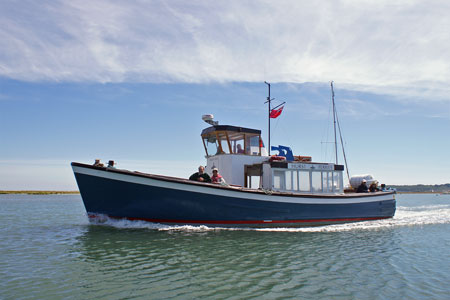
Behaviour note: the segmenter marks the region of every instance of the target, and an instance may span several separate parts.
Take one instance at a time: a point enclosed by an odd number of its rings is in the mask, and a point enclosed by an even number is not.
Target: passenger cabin
[[[212,175],[212,169],[217,168],[228,184],[250,188],[284,192],[324,194],[337,193],[343,193],[343,166],[330,163],[318,163],[312,162],[310,157],[302,156],[293,156],[289,147],[280,146],[271,148],[279,150],[279,156],[269,156],[262,140],[260,130],[227,125],[214,125],[203,130],[201,134],[207,161],[206,172]]]

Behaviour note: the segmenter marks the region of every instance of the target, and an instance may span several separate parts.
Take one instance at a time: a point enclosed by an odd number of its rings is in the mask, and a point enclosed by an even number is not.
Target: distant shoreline
[[[398,192],[397,190],[397,194],[442,194],[442,192]]]
[[[38,191],[27,190],[23,191],[0,191],[0,194],[19,194],[38,195],[43,195],[62,194],[79,194],[79,191]]]

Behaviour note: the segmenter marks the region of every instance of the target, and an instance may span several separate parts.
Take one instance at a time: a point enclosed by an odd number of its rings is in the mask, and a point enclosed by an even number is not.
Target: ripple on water
[[[107,219],[100,223],[88,223],[80,203],[63,199],[62,203],[57,201],[14,203],[16,209],[0,204],[0,220],[6,220],[10,226],[0,228],[0,289],[7,299],[130,299],[134,298],[157,299],[299,299],[418,299],[422,298],[447,299],[449,293],[450,271],[448,249],[450,245],[448,230],[450,207],[444,203],[429,205],[425,202],[415,206],[399,205],[395,219],[307,228],[212,228],[205,226],[175,226]],[[24,219],[20,220],[9,215],[19,208]],[[60,210],[62,219],[53,215],[44,220],[43,215]],[[73,216],[66,211],[80,211],[80,215]],[[27,218],[27,208],[29,213],[40,217]]]

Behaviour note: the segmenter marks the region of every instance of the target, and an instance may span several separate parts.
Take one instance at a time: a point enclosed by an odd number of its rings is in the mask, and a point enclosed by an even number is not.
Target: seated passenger
[[[370,193],[371,192],[376,192],[381,190],[377,187],[377,181],[373,181],[375,182],[372,182],[369,188]]]
[[[211,182],[211,180],[210,176],[206,173],[204,172],[204,168],[203,166],[199,166],[198,171],[190,176],[189,179],[190,180],[204,182]]]
[[[246,153],[245,152],[243,148],[242,150],[242,147],[239,143],[237,146],[237,153],[242,154]]]
[[[225,181],[222,176],[218,173],[218,169],[216,168],[215,168],[211,171],[213,172],[213,176],[211,177],[212,183],[220,183],[225,182]]]
[[[363,179],[361,184],[358,187],[356,192],[359,193],[368,193],[367,181],[364,179]]]
[[[95,159],[95,161],[93,165],[93,166],[100,167],[104,167],[104,166],[100,161],[100,159]]]
[[[114,163],[115,164],[113,160],[109,160],[108,162],[108,166],[106,167],[111,168],[115,169]]]

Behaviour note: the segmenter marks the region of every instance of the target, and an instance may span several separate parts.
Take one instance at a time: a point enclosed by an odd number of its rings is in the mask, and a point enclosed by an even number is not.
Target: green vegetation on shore
[[[450,193],[450,183],[445,184],[435,185],[425,185],[421,184],[415,185],[389,185],[390,188],[395,188],[397,192],[402,193]],[[63,194],[79,194],[79,191],[42,191],[22,190],[12,191],[0,190],[0,194],[19,194],[40,195]]]
[[[432,185],[424,185],[420,184],[416,185],[389,185],[389,187],[394,188],[398,191],[396,192],[405,193],[446,193],[450,192],[450,183],[446,183],[448,184]]]
[[[79,191],[33,191],[30,190],[26,191],[0,191],[0,194],[19,194],[38,195],[42,195],[61,194],[79,194]]]

